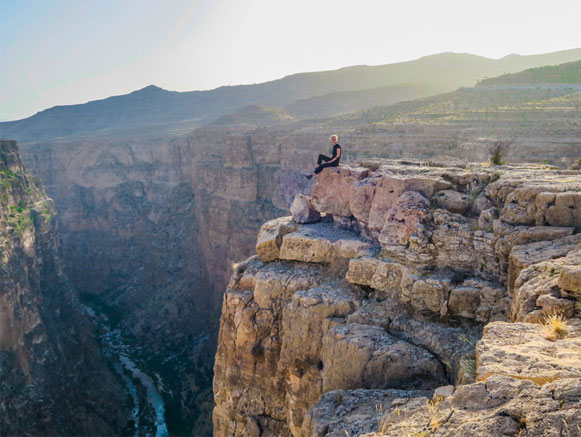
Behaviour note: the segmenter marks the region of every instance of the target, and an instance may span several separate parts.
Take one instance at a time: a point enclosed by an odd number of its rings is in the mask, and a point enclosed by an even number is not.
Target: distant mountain
[[[373,123],[412,122],[445,117],[451,121],[463,119],[468,114],[484,114],[488,111],[505,111],[530,102],[547,102],[553,99],[572,95],[573,100],[578,100],[581,89],[581,61],[553,66],[533,68],[514,74],[509,74],[482,81],[474,87],[465,87],[452,92],[444,93],[424,98],[371,108],[333,119],[331,123],[345,123],[350,124]],[[576,106],[572,112],[575,117],[579,113]],[[547,85],[540,88],[540,84]]]
[[[25,142],[51,140],[66,137],[101,135],[114,136],[123,131],[145,129],[149,131],[183,133],[247,105],[256,104],[284,108],[301,117],[325,117],[339,113],[362,109],[362,105],[372,106],[417,97],[406,92],[414,89],[421,90],[420,94],[451,91],[460,87],[474,85],[477,80],[538,66],[557,64],[581,59],[581,48],[547,54],[527,56],[510,55],[498,60],[467,54],[445,53],[424,57],[413,61],[377,66],[353,66],[331,71],[295,74],[281,79],[260,84],[222,87],[207,91],[177,92],[164,90],[152,85],[126,95],[116,96],[79,105],[58,106],[40,112],[23,120],[0,123],[0,136]],[[373,99],[366,103],[374,88],[383,88],[381,100]],[[339,95],[333,93],[353,93]]]

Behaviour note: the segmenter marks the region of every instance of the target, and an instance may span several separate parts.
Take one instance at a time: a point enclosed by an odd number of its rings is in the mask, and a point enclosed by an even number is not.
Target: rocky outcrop
[[[110,435],[122,432],[128,420],[125,393],[106,365],[97,347],[93,332],[95,327],[80,304],[76,293],[63,271],[53,203],[38,180],[26,172],[20,159],[18,147],[15,142],[2,140],[0,144],[0,382],[2,395],[0,401],[0,427],[2,435]]]
[[[577,286],[579,206],[581,175],[547,170],[539,166],[488,167],[471,164],[455,167],[396,161],[389,161],[327,169],[319,175],[310,197],[299,196],[292,216],[265,223],[259,231],[255,256],[237,266],[224,298],[214,380],[215,406],[213,416],[215,435],[358,435],[370,431],[386,435],[412,435],[423,432],[438,435],[487,435],[513,435],[526,424],[532,435],[540,435],[551,426],[576,428],[580,395],[574,388],[581,379],[578,356],[580,334]],[[520,321],[547,322],[550,315],[563,316],[566,327],[555,336],[545,333],[550,327]],[[550,209],[562,193],[567,194],[567,211]],[[547,403],[550,421],[544,426],[538,407]],[[556,403],[553,389],[563,394]]]

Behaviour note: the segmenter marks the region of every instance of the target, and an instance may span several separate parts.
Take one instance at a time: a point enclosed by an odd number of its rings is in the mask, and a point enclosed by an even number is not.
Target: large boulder
[[[514,283],[511,311],[511,321],[541,322],[549,315],[560,314],[565,317],[572,317],[575,310],[576,298],[572,294],[558,285],[561,280],[561,271],[565,268],[575,270],[581,263],[581,248],[570,252],[565,256],[536,263],[522,269]],[[568,277],[566,272],[563,277]]]
[[[416,177],[393,175],[384,175],[376,184],[375,195],[369,213],[369,220],[368,225],[371,232],[376,234],[380,232],[384,229],[389,212],[393,208],[397,208],[400,201],[400,196],[407,191],[417,193],[426,199],[430,199],[436,191],[442,190],[451,187],[450,183],[440,178],[414,176]],[[401,200],[405,202],[408,198],[404,196]]]
[[[410,237],[417,227],[428,214],[429,203],[427,199],[417,191],[407,191],[398,196],[397,201],[391,208],[386,211],[383,227],[378,239],[382,244],[389,245],[406,245]]]
[[[350,210],[354,217],[361,223],[365,224],[369,222],[369,216],[375,196],[376,188],[377,183],[381,180],[381,176],[376,176],[356,181],[351,185],[350,198]]]
[[[509,293],[511,293],[516,279],[524,268],[541,262],[566,256],[569,252],[575,249],[579,245],[581,248],[581,233],[560,238],[544,241],[516,245],[512,247],[509,258],[509,262],[507,282]]]
[[[450,190],[442,190],[435,194],[434,197],[437,205],[441,208],[443,208],[455,213],[463,214],[469,208],[470,204],[467,196],[456,191]]]
[[[577,293],[581,293],[581,265],[567,265],[562,268],[559,278],[558,283],[560,288]]]
[[[381,327],[352,323],[337,326],[328,331],[323,340],[322,354],[323,368],[323,392],[341,388],[433,388],[446,382],[444,370],[438,361],[434,356],[423,349],[401,340],[396,339],[388,334]],[[341,364],[346,362],[350,364],[347,366]]]
[[[314,223],[319,221],[321,217],[320,213],[316,210],[312,204],[311,197],[305,195],[299,194],[295,196],[295,197],[290,207],[292,217],[295,222],[301,224]]]
[[[298,228],[298,225],[292,221],[292,217],[283,217],[264,223],[259,230],[256,247],[256,251],[262,262],[267,262],[275,260],[279,258],[283,236],[294,231]]]

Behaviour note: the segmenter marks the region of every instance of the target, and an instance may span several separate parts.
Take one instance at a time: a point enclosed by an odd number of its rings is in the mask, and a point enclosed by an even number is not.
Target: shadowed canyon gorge
[[[40,294],[51,296],[40,316],[25,316],[61,333],[62,341],[46,333],[47,342],[63,344],[61,362],[75,362],[87,391],[101,374],[106,382],[88,395],[102,418],[108,406],[101,403],[104,396],[117,407],[113,420],[101,423],[88,412],[76,415],[97,434],[144,433],[182,435],[279,435],[353,435],[384,430],[386,435],[399,435],[405,427],[423,432],[419,423],[430,417],[424,406],[433,389],[451,384],[466,388],[444,397],[437,414],[448,415],[481,395],[485,381],[493,381],[486,393],[516,399],[522,391],[534,392],[520,410],[531,410],[550,395],[508,376],[492,364],[512,328],[521,336],[539,329],[521,324],[537,320],[551,309],[560,308],[573,321],[563,350],[579,348],[579,310],[572,307],[574,287],[545,281],[574,281],[577,262],[581,179],[579,170],[568,170],[581,155],[581,48],[544,55],[506,57],[499,60],[447,53],[398,64],[294,75],[268,83],[188,93],[169,92],[153,86],[128,94],[80,105],[50,108],[24,120],[0,123],[1,137],[18,141],[26,171],[39,179],[54,202],[51,222],[36,221],[20,236],[9,208],[49,201],[36,184],[29,194],[15,184],[29,179],[18,159],[14,142],[2,143],[10,176],[10,197],[2,201],[2,320],[16,320]],[[42,356],[33,322],[16,330],[2,327],[2,375],[13,393],[46,375],[33,372],[25,361]],[[39,255],[29,254],[32,229],[61,255],[51,268],[42,255],[42,271],[53,276],[25,289],[20,284]],[[542,370],[539,377],[554,380],[566,408],[554,418],[573,425],[579,367],[574,363],[558,378]],[[327,153],[326,138],[337,132],[344,150],[341,170],[324,172],[316,182],[305,179],[318,153]],[[513,140],[508,160],[512,166],[484,167],[473,163],[488,161],[488,147],[497,140]],[[302,210],[323,215],[320,223],[299,225],[286,219],[296,194],[304,194]],[[59,428],[58,407],[47,407],[48,426],[39,433],[89,433],[83,428]],[[523,415],[485,411],[504,433],[514,429]],[[377,403],[396,418],[378,425],[372,410]],[[71,357],[65,342],[82,342],[85,359]],[[366,419],[337,419],[342,404]],[[14,396],[5,411],[21,411],[22,395]],[[12,416],[6,415],[14,433],[27,429]],[[447,418],[448,435],[465,432]],[[410,415],[399,416],[391,410],[406,403]],[[534,281],[552,289],[549,294],[535,291]],[[528,260],[532,249],[552,256]],[[504,384],[514,388],[511,393],[492,392]],[[34,389],[52,394],[54,388],[40,384]]]

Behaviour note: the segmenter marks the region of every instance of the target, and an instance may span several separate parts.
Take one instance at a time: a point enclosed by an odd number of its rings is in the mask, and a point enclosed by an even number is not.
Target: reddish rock
[[[312,194],[312,201],[313,205],[317,211],[345,217],[351,216],[350,201],[351,185],[357,181],[369,176],[369,170],[361,167],[338,167],[336,168],[328,168],[322,171],[318,176],[314,186]]]
[[[369,223],[369,216],[375,195],[377,183],[382,179],[378,177],[361,180],[356,182],[351,185],[350,198],[350,206],[353,216],[362,223]]]
[[[425,198],[430,199],[436,191],[448,188],[452,185],[449,182],[431,177],[412,177],[392,176],[384,175],[376,186],[376,190],[372,205],[369,214],[369,229],[373,232],[379,232],[383,229],[386,222],[385,218],[388,211],[396,205],[401,194],[407,191],[414,191],[420,194]]]
[[[414,191],[407,191],[399,196],[395,205],[387,211],[383,228],[379,237],[379,241],[383,244],[390,245],[404,245],[408,242],[409,238],[415,229],[428,214],[429,203],[427,199],[418,192]]]

